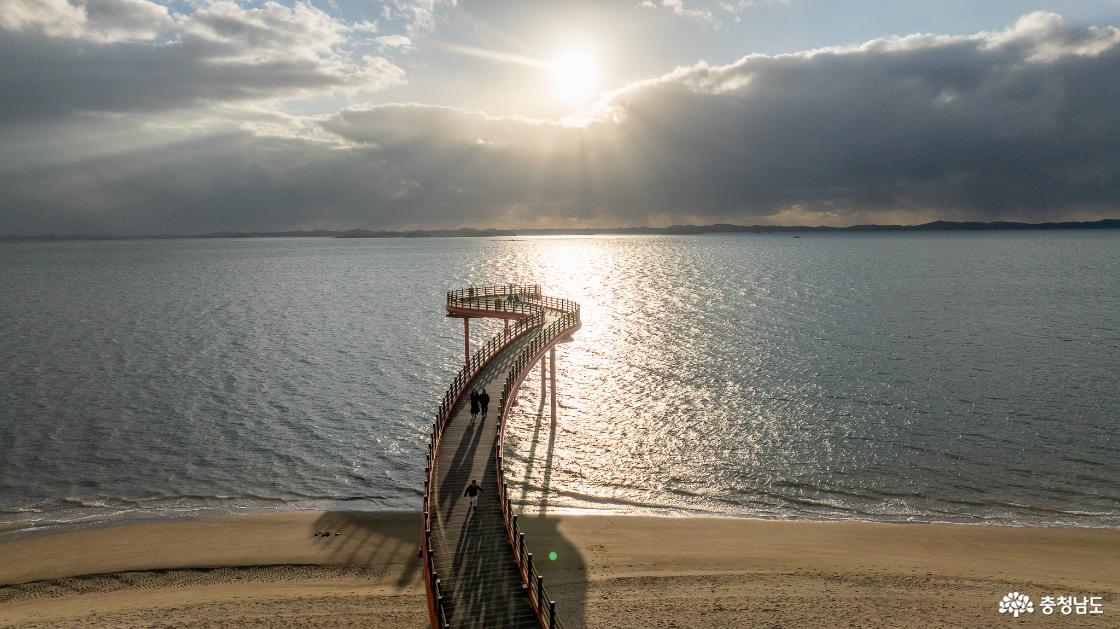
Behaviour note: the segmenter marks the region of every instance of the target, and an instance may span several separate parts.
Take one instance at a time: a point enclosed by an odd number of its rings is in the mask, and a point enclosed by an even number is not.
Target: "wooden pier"
[[[464,365],[442,400],[432,428],[425,479],[421,550],[431,626],[440,628],[479,627],[562,627],[555,604],[550,599],[510,505],[503,466],[503,438],[506,418],[522,381],[539,362],[543,392],[551,384],[552,423],[556,423],[556,345],[569,339],[580,326],[579,305],[571,301],[542,295],[538,285],[472,287],[447,293],[447,316],[464,319]],[[469,338],[470,318],[505,318],[504,330],[471,353]],[[471,420],[469,391],[485,389],[491,399],[488,413]],[[475,479],[483,489],[476,508],[471,510],[463,491]],[[550,363],[551,377],[546,377],[546,361]]]

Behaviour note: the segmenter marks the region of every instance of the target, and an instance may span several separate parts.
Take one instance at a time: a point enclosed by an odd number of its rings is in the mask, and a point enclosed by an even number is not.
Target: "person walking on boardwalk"
[[[485,389],[482,389],[478,397],[479,403],[481,407],[481,412],[484,417],[487,415],[488,405],[490,400],[490,396],[486,393]]]
[[[468,497],[469,505],[469,509],[474,509],[477,507],[478,495],[483,489],[477,484],[477,480],[472,480],[471,484],[467,486],[464,496]]]
[[[476,418],[480,410],[480,396],[477,390],[472,389],[469,396],[470,400],[470,411],[473,422]]]

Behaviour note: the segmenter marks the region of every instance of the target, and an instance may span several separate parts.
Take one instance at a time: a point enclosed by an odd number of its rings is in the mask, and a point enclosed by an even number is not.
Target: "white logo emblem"
[[[1011,592],[1004,596],[1001,600],[999,606],[999,614],[1011,613],[1013,617],[1018,618],[1022,613],[1034,613],[1034,606],[1029,596],[1025,593]]]

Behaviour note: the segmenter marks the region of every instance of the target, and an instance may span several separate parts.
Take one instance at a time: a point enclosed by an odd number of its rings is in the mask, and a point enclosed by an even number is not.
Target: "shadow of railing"
[[[522,513],[517,516],[518,526],[525,531],[533,549],[539,558],[535,563],[536,571],[549,580],[548,594],[560,610],[563,626],[568,629],[577,629],[586,626],[588,569],[582,553],[559,529],[560,521],[557,517],[548,515],[550,490],[558,428],[551,424],[548,429],[539,494],[536,501],[529,500],[530,483],[535,474],[542,434],[546,420],[546,398],[542,395],[533,418],[533,430],[528,446],[525,471],[517,504],[523,509],[535,503],[535,513]]]
[[[580,629],[586,626],[587,595],[589,574],[586,562],[578,547],[569,540],[559,529],[561,522],[557,516],[538,513],[518,516],[520,526],[532,543],[534,550],[541,554],[541,560],[535,563],[535,570],[548,580],[548,595],[561,611],[563,627],[567,629]]]

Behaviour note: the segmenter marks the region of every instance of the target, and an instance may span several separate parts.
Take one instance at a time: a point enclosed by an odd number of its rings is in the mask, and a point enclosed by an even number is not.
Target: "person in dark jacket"
[[[472,480],[471,484],[467,486],[464,496],[468,497],[470,509],[475,509],[477,506],[478,495],[483,489],[477,484],[477,480]]]
[[[488,404],[490,400],[490,396],[486,393],[485,389],[482,389],[478,397],[479,403],[481,408],[481,412],[484,417],[487,415]]]
[[[480,396],[478,392],[472,389],[470,393],[470,411],[473,422],[476,418],[480,410]]]

